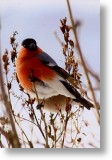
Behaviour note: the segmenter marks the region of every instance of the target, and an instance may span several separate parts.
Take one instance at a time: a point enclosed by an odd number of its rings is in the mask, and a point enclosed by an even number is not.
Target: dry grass
[[[0,144],[1,148],[7,147],[10,148],[34,148],[38,146],[45,148],[67,148],[69,147],[78,148],[81,143],[82,139],[81,134],[86,137],[87,135],[82,132],[82,127],[88,128],[88,123],[81,117],[84,111],[84,109],[79,106],[72,107],[70,103],[66,103],[66,112],[64,113],[60,110],[57,111],[57,113],[47,113],[44,109],[44,105],[39,101],[38,96],[38,91],[36,91],[34,84],[35,93],[38,100],[38,106],[35,99],[36,98],[31,98],[29,94],[24,90],[19,82],[15,69],[15,61],[17,57],[18,49],[18,45],[16,41],[17,32],[14,32],[10,39],[10,43],[12,47],[12,51],[11,52],[7,50],[4,53],[0,62],[0,90],[2,91],[1,102],[6,110],[4,116],[0,118]],[[79,90],[82,95],[88,98],[87,93],[83,87],[81,81],[81,75],[78,71],[79,64],[84,70],[85,76],[87,80],[87,85],[89,88],[91,93],[91,97],[94,103],[96,110],[96,117],[99,123],[100,122],[99,113],[99,106],[97,102],[90,78],[89,79],[89,74],[99,83],[99,77],[92,69],[88,68],[85,62],[80,46],[78,39],[77,31],[78,23],[75,22],[72,16],[70,5],[68,0],[67,0],[67,4],[71,22],[70,26],[67,23],[67,18],[60,20],[61,24],[60,29],[63,35],[64,43],[60,40],[57,34],[56,35],[57,40],[58,40],[62,47],[63,52],[62,52],[65,58],[65,68],[68,72],[70,76],[68,77],[68,81],[75,87]],[[20,110],[19,114],[16,110],[16,107],[13,102],[15,98],[19,104]],[[70,32],[73,31],[75,42],[70,37]],[[31,137],[29,139],[29,133],[27,133],[27,128],[24,123],[28,126],[30,126],[29,129]],[[76,60],[75,51],[76,49],[79,55],[79,59]],[[6,125],[12,127],[6,132]],[[14,85],[17,86],[18,91],[14,91]],[[81,127],[79,124],[80,121],[83,125]],[[93,143],[92,146],[96,147]],[[3,142],[5,138],[5,143]],[[3,79],[5,76],[5,80]],[[21,113],[25,113],[24,115]]]

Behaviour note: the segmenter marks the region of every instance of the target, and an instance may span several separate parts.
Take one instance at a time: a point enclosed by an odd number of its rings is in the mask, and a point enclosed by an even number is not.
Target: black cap
[[[35,51],[37,49],[37,45],[35,40],[31,38],[26,38],[28,39],[23,40],[22,45],[24,47],[30,51]]]

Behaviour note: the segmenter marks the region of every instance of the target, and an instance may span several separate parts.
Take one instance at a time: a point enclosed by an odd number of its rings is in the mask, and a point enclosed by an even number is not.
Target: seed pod
[[[66,33],[67,32],[69,32],[71,28],[70,26],[65,26]]]
[[[70,46],[74,48],[74,42],[71,40],[69,40],[69,42]]]
[[[15,60],[16,56],[16,52],[15,51],[11,51],[11,58],[12,64]]]
[[[4,54],[2,57],[2,61],[5,63],[7,60],[8,59],[7,54]]]
[[[64,32],[65,34],[65,26],[61,26],[60,28],[63,34]]]
[[[10,37],[10,44],[13,44],[15,40],[15,38],[14,37]]]

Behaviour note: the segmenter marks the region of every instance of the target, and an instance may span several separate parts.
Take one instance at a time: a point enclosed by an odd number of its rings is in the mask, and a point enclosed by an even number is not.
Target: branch
[[[100,83],[100,79],[97,73],[95,73],[92,69],[88,63],[87,65],[87,62],[85,58],[84,58],[86,62],[87,69],[90,75],[99,83]],[[60,39],[56,31],[55,30],[54,35],[55,37],[59,43],[62,47],[64,46],[64,42]],[[81,62],[79,61],[78,61],[81,66],[82,66]]]
[[[100,123],[100,115],[97,105],[96,99],[92,86],[89,76],[87,68],[84,60],[82,52],[80,46],[77,34],[75,23],[73,19],[72,13],[70,5],[69,0],[66,0],[69,14],[70,19],[72,27],[72,29],[75,41],[76,41],[76,47],[80,58],[81,64],[82,62],[82,67],[84,71],[87,82],[88,85],[91,92],[92,98],[93,98],[94,106],[96,110],[96,115],[98,123]]]
[[[0,87],[2,92],[4,104],[8,115],[10,120],[10,122],[13,132],[13,138],[12,136],[13,146],[15,148],[20,148],[21,147],[18,137],[14,122],[13,120],[11,108],[12,108],[11,103],[8,99],[8,98],[5,92],[4,85],[3,86],[4,82],[3,84],[2,69],[1,71],[2,66],[1,61],[2,63],[1,59],[1,55],[0,58],[0,76],[1,74],[0,79]],[[1,16],[0,18],[0,33],[1,31]],[[0,45],[0,55],[1,53],[1,44]],[[0,41],[1,42],[1,39]]]

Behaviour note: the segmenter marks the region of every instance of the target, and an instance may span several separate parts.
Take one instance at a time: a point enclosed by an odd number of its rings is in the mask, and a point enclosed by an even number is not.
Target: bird
[[[52,57],[45,52],[40,48],[39,48],[35,39],[31,38],[26,39],[22,41],[20,52],[19,50],[16,61],[16,70],[19,81],[21,85],[28,94],[36,98],[36,93],[35,93],[37,90],[38,98],[42,103],[42,99],[44,102],[44,107],[50,111],[56,112],[58,107],[62,110],[65,110],[66,106],[66,102],[70,100],[72,104],[73,103],[79,104],[89,110],[95,106],[91,103],[91,102],[84,98],[78,90],[73,85],[68,82],[67,78],[70,76],[69,73],[59,66]],[[35,90],[33,85],[33,84],[35,85]]]

